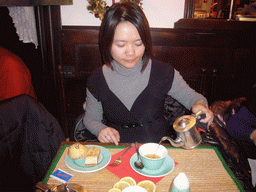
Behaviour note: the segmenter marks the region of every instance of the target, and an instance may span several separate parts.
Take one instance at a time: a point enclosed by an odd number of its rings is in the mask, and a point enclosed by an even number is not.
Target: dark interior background
[[[205,96],[208,100],[210,104],[217,100],[229,100],[245,96],[248,91],[255,82],[255,56],[256,52],[255,29],[255,22],[243,22],[233,21],[227,22],[219,20],[182,19],[175,23],[175,27],[171,29],[167,28],[152,28],[151,32],[153,40],[153,50],[156,58],[165,62],[172,64],[181,74],[190,86]],[[62,68],[63,74],[62,78],[65,101],[66,115],[69,130],[72,126],[74,121],[83,111],[82,104],[84,103],[86,95],[86,79],[95,68],[102,65],[100,54],[98,47],[98,37],[99,27],[83,26],[63,26],[61,30],[62,35],[61,56]],[[20,56],[27,65],[31,72],[33,84],[39,101],[51,112],[54,104],[50,98],[51,92],[50,88],[41,85],[44,80],[43,75],[44,68],[49,66],[43,66],[40,45],[36,50],[34,44],[30,43],[22,43],[17,35],[10,16],[7,7],[0,7],[0,44]]]

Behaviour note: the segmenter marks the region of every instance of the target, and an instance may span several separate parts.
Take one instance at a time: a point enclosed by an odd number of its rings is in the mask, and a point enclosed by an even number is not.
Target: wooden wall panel
[[[102,65],[100,53],[98,47],[98,27],[63,27],[62,34],[63,34],[62,38],[63,58],[64,72],[66,75],[66,77],[81,77],[84,75],[88,75],[98,66]],[[196,39],[185,33],[184,32],[180,33],[169,29],[165,29],[153,28],[151,31],[153,42],[153,51],[156,58],[163,61],[174,65],[181,73],[185,79],[190,80],[188,79],[198,80],[198,76],[200,72],[200,63],[198,63],[198,59],[200,56],[200,48],[194,47],[194,43],[188,40]]]
[[[90,45],[78,44],[76,47],[76,63],[78,64],[76,70],[77,68],[77,74],[81,76],[82,75],[88,75],[93,72],[94,69],[102,65],[100,52],[98,46],[99,45],[92,44],[94,45]]]
[[[253,55],[255,55],[255,44],[253,43],[255,38],[250,41],[250,30],[243,30],[240,25],[241,31],[239,31],[239,27],[229,28],[225,26],[223,30],[215,26],[220,22],[214,22],[209,25],[204,20],[202,26],[196,22],[194,27],[190,18],[188,24],[183,20],[176,23],[178,27],[174,29],[160,28],[151,28],[151,32],[153,45],[153,51],[156,59],[172,64],[181,74],[188,83],[195,89],[202,92],[208,99],[210,103],[215,100],[232,99],[239,96],[243,96],[246,91],[255,81],[255,72]],[[102,65],[100,54],[98,47],[98,39],[99,27],[83,26],[64,26],[62,30],[63,36],[63,61],[66,77],[81,78],[86,77],[97,67]],[[201,77],[204,70],[204,78]],[[205,87],[206,90],[202,90],[202,86]],[[181,26],[185,22],[185,27]],[[216,90],[212,92],[214,86]],[[228,27],[232,26],[229,22]],[[247,22],[245,26],[249,26]]]
[[[173,65],[182,75],[186,80],[193,79],[197,79],[199,75],[201,67],[201,59],[202,61],[201,54],[201,48],[188,47],[184,48],[185,47],[167,46],[154,46],[154,52],[156,56],[156,58],[167,63],[169,63]]]

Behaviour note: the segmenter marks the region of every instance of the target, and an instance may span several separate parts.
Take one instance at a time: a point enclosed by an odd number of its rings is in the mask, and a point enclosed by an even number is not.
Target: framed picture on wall
[[[195,0],[195,8],[198,8],[202,6],[202,1],[204,0]]]

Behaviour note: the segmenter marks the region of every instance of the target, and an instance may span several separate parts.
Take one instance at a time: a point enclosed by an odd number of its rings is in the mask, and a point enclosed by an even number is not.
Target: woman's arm
[[[85,110],[86,110],[85,115],[83,122],[85,126],[92,134],[96,135],[99,141],[105,143],[113,142],[116,146],[120,140],[120,136],[117,130],[113,129],[115,128],[108,127],[102,123],[103,117],[103,112],[101,102],[98,102],[95,97],[91,94],[89,90],[87,89],[86,105]]]
[[[187,109],[191,109],[193,113],[197,113],[197,112],[201,111],[206,114],[206,118],[201,120],[199,122],[211,124],[213,120],[213,114],[208,108],[208,103],[206,98],[202,95],[196,92],[196,91],[189,87],[189,86],[182,77],[177,70],[175,70],[173,84],[171,90],[167,93],[184,105]]]
[[[174,77],[172,87],[170,91],[169,90],[168,95],[170,95],[185,106],[187,109],[191,110],[192,106],[193,106],[199,101],[200,101],[204,102],[207,107],[208,105],[208,103],[206,98],[202,95],[198,93],[189,86],[177,70],[175,70],[174,73]]]
[[[89,131],[96,136],[98,136],[99,132],[104,128],[107,126],[102,123],[103,118],[102,113],[103,115],[102,107],[101,103],[96,100],[96,99],[87,88],[86,91],[87,93],[85,110],[86,112],[83,121],[84,124]]]

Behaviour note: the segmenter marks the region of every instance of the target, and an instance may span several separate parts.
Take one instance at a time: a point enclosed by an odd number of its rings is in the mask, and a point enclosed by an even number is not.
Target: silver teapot
[[[196,147],[201,143],[202,139],[202,138],[198,130],[196,123],[196,119],[202,112],[203,111],[199,111],[198,113],[190,115],[185,115],[180,117],[174,122],[173,127],[177,134],[177,136],[175,140],[167,136],[165,136],[161,139],[160,143],[166,140],[168,140],[174,148],[175,147],[181,147],[185,149],[192,149]]]

